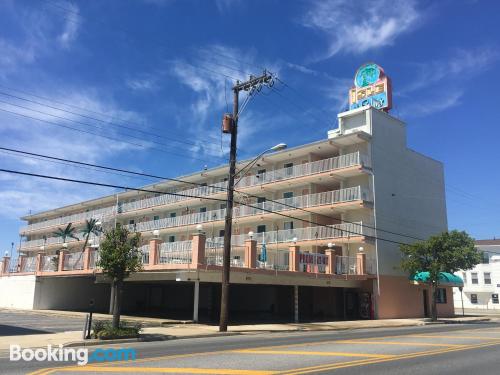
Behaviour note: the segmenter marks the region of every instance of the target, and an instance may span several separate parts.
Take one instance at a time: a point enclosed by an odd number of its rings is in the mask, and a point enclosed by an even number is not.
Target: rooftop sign
[[[370,105],[375,108],[387,111],[391,109],[392,105],[392,90],[390,78],[386,75],[381,67],[374,63],[366,63],[357,70],[354,80],[354,86],[350,89],[349,96],[349,109],[352,110],[363,106]]]

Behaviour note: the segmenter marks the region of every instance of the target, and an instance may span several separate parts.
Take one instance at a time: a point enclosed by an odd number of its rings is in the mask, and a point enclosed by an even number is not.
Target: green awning
[[[439,285],[446,286],[460,287],[464,285],[462,278],[451,273],[443,272],[439,272]],[[415,284],[427,284],[429,280],[429,272],[419,272],[410,277],[410,281]]]

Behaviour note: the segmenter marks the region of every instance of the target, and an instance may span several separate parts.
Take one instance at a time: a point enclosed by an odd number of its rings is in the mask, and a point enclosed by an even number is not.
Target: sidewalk
[[[229,333],[218,333],[218,326],[202,324],[184,324],[169,320],[169,324],[162,327],[160,323],[165,321],[164,319],[146,318],[147,322],[157,325],[143,328],[139,341],[159,341],[177,339],[208,337],[242,334],[252,334],[278,332],[323,331],[348,330],[357,329],[403,327],[421,326],[432,323],[425,319],[398,319],[351,321],[341,321],[314,323],[266,324],[242,325],[229,326]],[[0,337],[0,353],[8,352],[10,344],[17,344],[23,347],[43,347],[49,344],[54,345],[77,346],[98,345],[137,342],[137,339],[112,340],[108,341],[90,340],[82,340],[82,331],[71,331],[59,333],[12,336]],[[484,317],[455,317],[441,320],[432,324],[455,323],[472,323],[491,320]],[[134,320],[123,315],[122,320]],[[143,321],[144,318],[134,318]],[[109,319],[109,315],[104,316]]]

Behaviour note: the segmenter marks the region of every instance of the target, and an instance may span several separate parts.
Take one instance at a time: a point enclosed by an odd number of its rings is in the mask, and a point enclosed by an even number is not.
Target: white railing
[[[42,265],[41,270],[45,272],[54,272],[58,270],[58,266],[59,258],[57,255],[46,255],[42,257]]]
[[[158,255],[158,264],[190,264],[192,261],[192,241],[182,241],[178,242],[169,242],[160,244]]]
[[[343,256],[336,256],[336,274],[357,274],[357,258],[355,257]]]
[[[27,241],[21,242],[20,249],[30,248],[34,247],[47,246],[57,244],[63,244],[63,241],[61,237],[49,237],[45,239],[38,239]],[[79,240],[74,239],[69,237],[65,239],[66,243],[71,243],[80,242],[83,247],[83,243],[85,236],[80,233],[75,235]],[[95,245],[99,245],[99,236],[90,235],[89,240],[89,244]]]
[[[343,189],[282,199],[270,202],[252,203],[251,207],[241,205],[233,208],[233,218],[257,215],[296,209],[297,208],[307,208],[324,205],[360,200],[369,200],[369,193],[359,186]],[[167,228],[198,224],[224,220],[226,213],[226,209],[219,209],[205,212],[179,216],[171,218],[166,218],[127,225],[128,230],[141,232]]]
[[[34,257],[27,257],[23,259],[23,262],[21,266],[22,266],[20,272],[35,272],[36,264],[36,256],[32,256]]]
[[[81,251],[79,252],[65,254],[63,264],[63,271],[81,270],[83,269],[83,259],[84,255]]]
[[[11,257],[9,265],[9,273],[16,273],[20,271],[19,263],[19,259],[17,258],[12,259]]]
[[[86,220],[93,219],[103,220],[105,217],[114,215],[116,210],[116,206],[112,206],[85,212],[65,216],[36,223],[30,224],[21,228],[22,233],[44,228],[71,223],[75,223],[82,222]]]
[[[328,263],[328,258],[325,254],[315,253],[299,252],[299,271],[303,272],[314,273],[326,273],[326,267]]]
[[[289,260],[290,254],[289,250],[273,249],[266,248],[266,254],[264,257],[263,255],[261,246],[258,246],[257,255],[257,268],[276,270],[283,271],[287,271],[290,269],[289,264]]]
[[[238,188],[248,187],[268,183],[320,173],[326,172],[358,165],[368,165],[368,157],[359,152],[356,152],[335,157],[298,165],[292,167],[279,169],[258,175],[244,176],[238,183]],[[118,213],[126,212],[174,203],[180,201],[201,196],[209,195],[226,191],[227,187],[227,182],[220,182],[206,186],[200,186],[189,189],[177,191],[172,191],[173,194],[164,194],[145,199],[141,199],[133,202],[119,203],[118,208]]]
[[[149,249],[150,251],[149,244],[147,244],[140,247],[139,246],[139,250],[141,254],[141,263],[144,264],[149,264],[149,258],[150,260],[149,253],[150,255]]]
[[[99,250],[97,249],[93,250],[95,251],[91,251],[90,255],[89,264],[89,269],[95,269],[97,268],[97,264],[99,260],[100,256]]]
[[[218,237],[211,239],[207,239],[205,249],[205,260],[207,265],[212,265],[223,266],[223,237]],[[232,247],[231,252],[230,266],[235,267],[244,267],[245,262],[244,249],[240,248],[240,249]]]

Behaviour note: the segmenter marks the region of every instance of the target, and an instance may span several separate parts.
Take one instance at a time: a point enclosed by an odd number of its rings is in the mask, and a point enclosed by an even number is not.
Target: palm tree
[[[95,234],[93,235],[98,236],[101,232],[101,228],[99,227],[99,223],[97,219],[91,218],[90,220],[86,220],[84,227],[81,231],[81,233],[83,236],[85,240],[80,254],[78,259],[76,260],[74,265],[78,264],[79,261],[87,246],[89,241],[90,235]]]
[[[59,237],[62,239],[63,243],[66,243],[66,238],[71,238],[75,239],[79,241],[79,239],[75,234],[76,227],[73,227],[72,223],[69,223],[64,229],[60,228],[56,229],[58,230],[52,233],[55,237]]]

